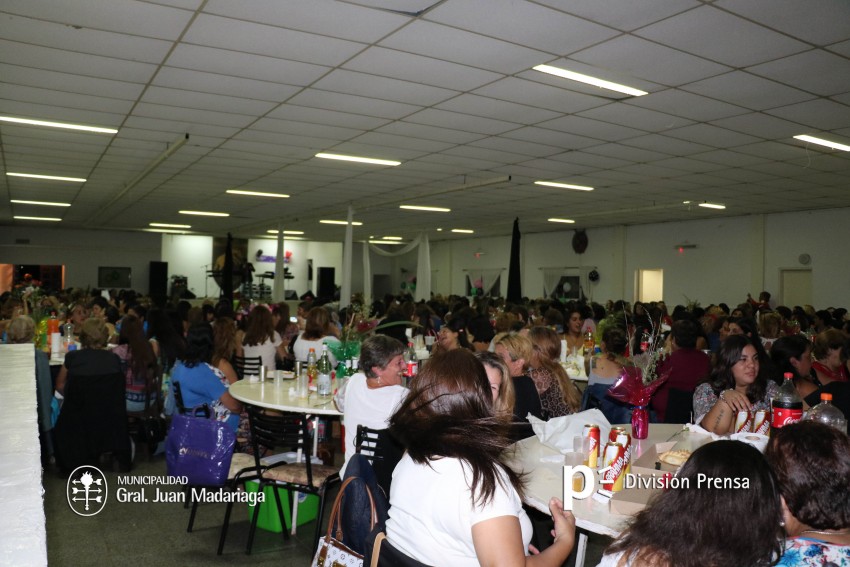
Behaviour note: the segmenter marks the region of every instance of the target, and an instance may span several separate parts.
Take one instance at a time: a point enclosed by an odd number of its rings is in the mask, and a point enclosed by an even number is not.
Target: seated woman
[[[137,412],[145,410],[147,381],[149,373],[156,369],[157,365],[156,356],[150,342],[146,339],[142,323],[136,316],[128,315],[123,318],[119,335],[119,345],[111,351],[120,358],[126,382],[126,401],[127,411]],[[156,399],[158,392],[153,392],[151,400],[152,404]]]
[[[850,481],[850,438],[845,434],[821,423],[803,421],[782,428],[772,435],[765,455],[776,476],[781,497],[785,531],[787,535],[784,554],[777,565],[781,567],[842,566],[850,564],[850,500],[847,492]]]
[[[121,360],[117,355],[106,349],[109,331],[104,320],[99,318],[89,318],[82,325],[79,338],[81,348],[66,354],[63,364],[58,373],[55,389],[63,395],[66,383],[71,375],[80,375],[84,376],[93,375],[122,374]]]
[[[695,422],[710,432],[723,435],[734,433],[735,419],[739,411],[771,410],[771,401],[778,391],[778,386],[765,375],[757,349],[753,342],[744,335],[730,335],[724,342],[718,355],[718,361],[707,382],[700,384],[694,392],[693,403]]]
[[[362,342],[360,354],[360,365],[361,371],[351,376],[337,393],[334,400],[339,411],[343,412],[343,419],[345,427],[345,461],[341,470],[342,476],[351,457],[355,452],[355,439],[358,425],[380,430],[388,427],[387,421],[400,404],[407,391],[402,385],[402,378],[406,370],[404,358],[405,346],[394,338],[384,335],[374,335]]]
[[[846,338],[842,332],[835,329],[831,329],[818,334],[814,342],[813,352],[815,360],[812,367],[820,383],[825,384],[835,381],[842,382],[848,382],[848,372],[842,351]]]
[[[230,317],[222,317],[215,320],[212,325],[214,337],[214,346],[211,364],[221,372],[229,384],[236,382],[238,378],[236,371],[230,361],[236,352],[237,340],[236,324]]]
[[[274,305],[272,312],[274,326],[281,338],[284,352],[284,356],[278,358],[278,369],[289,370],[293,369],[295,360],[290,348],[290,346],[299,333],[299,329],[297,323],[291,320],[291,314],[289,306],[285,301]]]
[[[629,423],[631,419],[631,411],[628,405],[607,396],[607,391],[618,379],[626,362],[623,353],[627,350],[628,343],[625,331],[617,325],[608,324],[603,331],[600,343],[601,354],[591,360],[591,365],[587,387],[583,395],[582,409],[598,408],[610,423]]]
[[[504,420],[494,415],[491,389],[484,367],[471,353],[461,348],[433,356],[419,373],[402,405],[390,420],[391,431],[403,441],[408,450],[394,472],[386,531],[388,540],[403,553],[428,565],[475,566],[562,565],[573,548],[575,521],[571,513],[563,511],[563,503],[554,497],[549,503],[554,522],[555,542],[539,555],[526,556],[533,527],[522,507],[522,486],[519,476],[506,463],[506,450],[511,441],[505,436]]]
[[[466,329],[467,321],[464,317],[457,315],[453,315],[440,329],[437,339],[433,349],[435,353],[451,351],[460,348],[472,351],[474,349],[469,340]]]
[[[508,367],[499,355],[489,351],[477,351],[475,356],[484,366],[491,388],[493,399],[493,406],[495,415],[504,417],[508,419],[512,419],[515,402],[515,394],[513,384]]]
[[[532,353],[528,375],[534,383],[540,397],[542,409],[546,419],[576,413],[580,408],[582,394],[559,363],[561,347],[561,341],[559,335],[553,330],[547,327],[535,326],[528,330],[528,337],[532,344]]]
[[[530,414],[540,419],[544,419],[540,397],[532,379],[527,375],[528,365],[533,355],[533,349],[530,339],[514,332],[495,337],[495,353],[502,358],[509,370],[515,394],[515,400],[513,421],[522,425],[514,428],[513,435],[516,440],[530,436],[534,433],[526,417]]]
[[[607,549],[598,567],[628,567],[635,566],[674,567],[735,566],[759,567],[772,565],[781,552],[780,538],[782,514],[776,484],[766,461],[757,449],[738,441],[721,440],[704,445],[695,451],[676,475],[674,488],[659,492],[646,508],[638,513],[624,532]],[[721,485],[717,488],[707,485],[705,478]]]
[[[227,380],[221,372],[211,365],[214,346],[213,331],[208,323],[200,323],[190,326],[186,338],[186,349],[182,359],[178,360],[173,369],[171,376],[172,382],[179,383],[185,407],[189,409],[206,404],[210,406],[215,419],[226,422],[236,431],[242,404],[229,394]]]
[[[286,353],[286,348],[274,327],[272,314],[265,305],[258,305],[248,314],[245,334],[242,340],[242,349],[246,358],[261,357],[261,364],[269,371],[274,371],[276,367],[276,357],[283,357]]]
[[[812,365],[812,344],[802,335],[791,335],[779,338],[773,343],[770,353],[771,358],[778,371],[783,374],[791,373],[795,387],[801,398],[805,401],[806,397],[818,391],[821,385],[811,371]]]
[[[323,342],[338,342],[335,326],[332,324],[330,314],[326,308],[321,306],[311,308],[306,317],[305,330],[297,338],[293,346],[293,355],[297,361],[306,362],[311,347],[315,350],[317,357],[321,356]],[[338,363],[330,349],[327,354],[334,369]]]

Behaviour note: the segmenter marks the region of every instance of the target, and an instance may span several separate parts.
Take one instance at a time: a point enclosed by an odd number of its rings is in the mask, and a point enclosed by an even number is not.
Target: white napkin
[[[709,436],[713,440],[728,439],[740,441],[750,445],[762,452],[765,451],[769,438],[767,436],[751,432],[742,432],[729,435],[720,435],[709,432],[700,426],[695,424],[685,424],[685,429],[691,432]]]
[[[548,421],[541,420],[530,414],[527,417],[535,433],[543,444],[564,453],[573,452],[573,438],[582,435],[582,430],[585,424],[597,424],[600,428],[600,439],[603,445],[607,441],[611,425],[599,409],[591,409],[580,413],[553,418]]]

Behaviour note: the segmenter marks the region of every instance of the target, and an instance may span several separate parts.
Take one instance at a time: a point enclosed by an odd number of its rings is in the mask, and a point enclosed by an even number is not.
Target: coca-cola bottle
[[[792,380],[793,374],[787,371],[784,375],[784,381],[776,395],[772,400],[771,404],[772,408],[771,419],[771,431],[775,431],[780,428],[790,424],[795,423],[801,420],[803,416],[803,404],[802,400],[798,394]]]

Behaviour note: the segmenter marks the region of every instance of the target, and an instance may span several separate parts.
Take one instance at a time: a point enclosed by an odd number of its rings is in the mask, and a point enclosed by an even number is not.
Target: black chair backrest
[[[179,382],[173,381],[172,386],[177,410],[181,414],[186,414],[186,408],[183,399],[181,387]]]
[[[259,375],[259,369],[262,364],[262,360],[260,356],[254,357],[234,356],[232,358],[232,364],[237,375],[240,380],[247,376]]]
[[[304,463],[297,464],[306,468],[307,486],[314,487],[312,470],[311,453],[311,433],[308,429],[308,421],[303,414],[288,413],[271,410],[249,404],[246,408],[249,418],[251,437],[257,467],[263,465],[260,461],[261,456],[272,452],[277,448],[293,451],[300,451],[305,456]]]
[[[666,423],[674,423],[678,424],[691,422],[693,411],[693,392],[671,388],[668,393],[668,399],[664,421]]]
[[[361,424],[357,426],[354,445],[356,453],[365,456],[369,463],[373,465],[376,460],[383,460],[384,458],[381,448],[381,445],[379,436],[380,430],[374,429]]]
[[[374,469],[378,483],[388,496],[390,492],[393,471],[404,454],[404,446],[390,434],[389,429],[373,429],[362,425],[358,425],[355,437],[355,452],[364,455]]]

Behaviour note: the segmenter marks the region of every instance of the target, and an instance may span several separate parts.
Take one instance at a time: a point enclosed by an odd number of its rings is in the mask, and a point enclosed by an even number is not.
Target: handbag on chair
[[[205,411],[205,406],[193,409],[185,414],[174,414],[166,442],[166,456],[167,472],[169,476],[185,477],[189,485],[210,486],[222,486],[227,480],[235,443],[235,432],[227,423],[203,417],[195,417],[195,411]]]
[[[337,526],[336,532],[332,535],[333,528],[339,515],[344,492],[348,485],[358,477],[349,477],[343,482],[335,499],[329,520],[326,535],[320,540],[316,553],[310,567],[364,567],[364,556],[346,546],[342,541],[344,536],[341,525]],[[365,491],[368,495],[371,507],[371,524],[373,528],[378,520],[374,499],[371,491],[368,486],[364,484]]]

